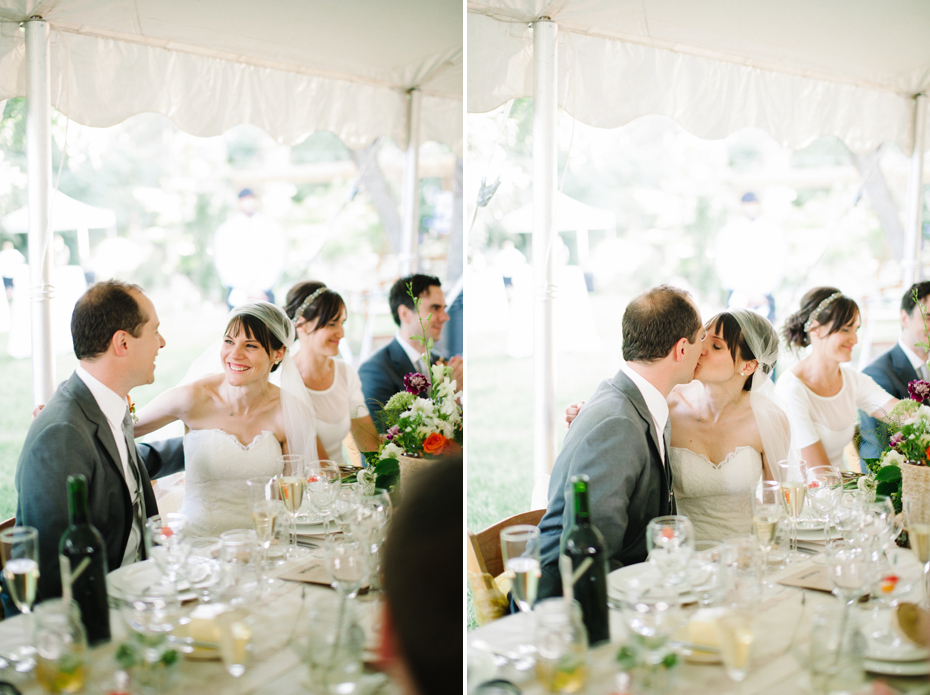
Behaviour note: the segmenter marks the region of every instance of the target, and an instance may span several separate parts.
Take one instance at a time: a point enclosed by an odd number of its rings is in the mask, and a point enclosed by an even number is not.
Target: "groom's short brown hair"
[[[702,327],[699,314],[686,291],[666,285],[660,285],[644,292],[627,305],[622,319],[623,357],[625,361],[654,362],[665,358],[681,338],[687,338],[690,344],[695,342]]]
[[[133,295],[132,291],[142,294],[142,289],[137,285],[115,280],[107,280],[92,285],[79,299],[75,305],[71,320],[71,330],[75,356],[80,360],[96,358],[106,352],[113,336],[118,331],[123,330],[136,338],[140,337],[142,328],[148,319]]]

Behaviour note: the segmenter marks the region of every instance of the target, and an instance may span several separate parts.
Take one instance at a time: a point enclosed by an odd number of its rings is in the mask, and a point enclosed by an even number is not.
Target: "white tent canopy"
[[[377,0],[310,2],[303,0],[270,0],[260,3],[241,0],[0,0],[0,99],[27,95],[24,35],[17,23],[37,14],[50,24],[51,104],[71,119],[86,125],[110,126],[142,111],[165,114],[183,130],[198,136],[217,135],[240,123],[254,123],[282,143],[293,144],[318,130],[330,130],[352,148],[365,146],[380,136],[390,136],[403,147],[407,142],[407,91],[416,88],[421,93],[419,141],[442,141],[461,157],[462,135],[463,49],[461,4],[455,0]]]
[[[555,201],[555,218],[554,227],[556,232],[568,232],[582,230],[616,230],[616,217],[611,211],[593,207],[564,194],[559,191]],[[502,218],[501,223],[508,232],[515,233],[533,233],[533,203],[509,212]]]
[[[114,211],[89,205],[74,199],[57,190],[51,198],[51,213],[50,230],[54,232],[96,229],[110,229],[116,227],[116,216]],[[25,206],[8,214],[2,218],[3,227],[11,233],[27,233],[29,229],[28,207]]]
[[[896,142],[905,153],[912,150],[913,96],[930,87],[930,4],[917,0],[882,3],[871,0],[787,0],[749,3],[730,0],[698,3],[682,0],[468,0],[468,111],[486,112],[513,98],[533,95],[533,36],[528,23],[546,16],[558,25],[556,52],[559,106],[578,120],[595,127],[617,127],[645,114],[664,114],[701,138],[720,138],[747,126],[762,128],[783,144],[796,149],[823,135],[838,135],[854,152],[870,152],[884,142]]]

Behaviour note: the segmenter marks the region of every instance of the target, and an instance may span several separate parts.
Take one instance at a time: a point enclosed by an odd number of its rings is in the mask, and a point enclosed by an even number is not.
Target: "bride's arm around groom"
[[[699,311],[687,292],[667,286],[655,287],[636,298],[626,307],[623,317],[623,355],[626,362],[613,378],[603,381],[573,423],[551,473],[547,510],[540,523],[542,571],[538,593],[539,599],[562,593],[558,565],[561,537],[570,528],[572,516],[571,477],[588,475],[591,521],[604,535],[610,570],[646,560],[645,527],[653,517],[675,513],[671,471],[666,462],[669,439],[667,395],[675,385],[690,382],[702,348],[703,329]]]

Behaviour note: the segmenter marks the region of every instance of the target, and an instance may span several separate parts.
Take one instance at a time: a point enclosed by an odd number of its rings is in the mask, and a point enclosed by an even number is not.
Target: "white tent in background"
[[[895,143],[913,158],[907,197],[903,278],[906,286],[918,276],[924,139],[927,122],[924,93],[930,88],[930,4],[916,0],[880,4],[870,0],[787,0],[747,3],[736,0],[713,0],[697,3],[686,0],[469,0],[467,109],[472,112],[487,112],[516,97],[534,97],[534,247],[545,251],[534,254],[535,316],[535,472],[542,476],[551,469],[556,450],[552,304],[552,263],[547,261],[555,229],[556,164],[555,131],[557,108],[596,128],[618,127],[644,114],[665,114],[699,137],[720,138],[747,126],[764,129],[785,146],[798,148],[825,134],[839,137],[855,153],[873,152],[883,143]]]
[[[162,113],[187,133],[202,136],[217,135],[240,123],[256,124],[281,143],[294,144],[320,129],[331,131],[352,148],[364,147],[380,136],[389,136],[408,150],[403,187],[403,267],[410,268],[416,256],[416,230],[418,226],[417,147],[424,140],[446,143],[458,157],[462,153],[463,43],[461,0],[404,0],[322,3],[303,0],[200,0],[196,2],[166,2],[162,0],[0,0],[0,99],[26,96],[29,170],[31,288],[35,288],[32,312],[35,350],[33,398],[43,404],[56,386],[49,339],[51,267],[48,216],[51,185],[50,106],[83,125],[110,126],[141,112]]]

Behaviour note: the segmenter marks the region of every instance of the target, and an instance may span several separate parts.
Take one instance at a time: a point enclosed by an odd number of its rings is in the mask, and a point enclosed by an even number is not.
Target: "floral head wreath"
[[[307,297],[298,308],[294,315],[294,321],[296,322],[321,294],[322,294],[330,290],[324,286],[319,288]]]
[[[804,329],[805,333],[809,333],[811,328],[816,321],[816,317],[820,315],[824,311],[837,299],[843,295],[843,293],[838,291],[832,294],[825,299],[810,313],[808,318],[804,325]]]

